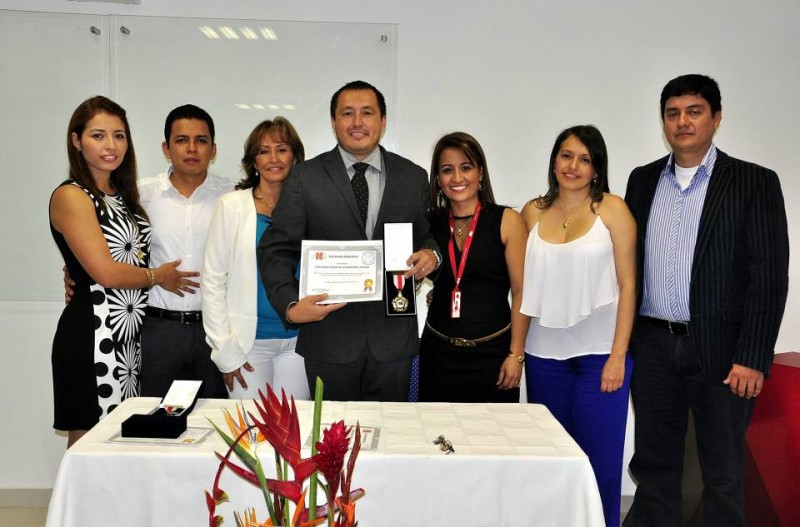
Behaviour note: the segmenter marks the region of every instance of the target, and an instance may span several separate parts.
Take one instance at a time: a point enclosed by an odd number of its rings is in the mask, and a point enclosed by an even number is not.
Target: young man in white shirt
[[[213,121],[207,112],[194,105],[184,105],[172,110],[166,118],[163,152],[172,164],[166,172],[140,181],[141,202],[152,223],[151,268],[168,261],[181,260],[180,269],[198,271],[202,268],[206,236],[213,208],[218,198],[233,189],[233,183],[208,171],[209,165],[216,155]],[[181,294],[176,295],[157,287],[151,288],[142,331],[141,395],[163,397],[174,379],[195,379],[205,382],[200,397],[228,398],[220,372],[210,358],[210,348],[206,342],[202,321],[201,302],[198,279],[183,288]]]

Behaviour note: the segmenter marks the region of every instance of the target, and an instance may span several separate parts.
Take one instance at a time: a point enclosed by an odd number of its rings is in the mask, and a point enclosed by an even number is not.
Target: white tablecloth
[[[359,453],[352,488],[364,487],[367,495],[357,502],[356,512],[360,527],[426,526],[499,526],[596,527],[604,526],[602,508],[593,472],[587,457],[543,406],[526,404],[429,404],[349,402],[324,402],[323,424],[344,418],[347,424],[381,427],[377,450]],[[175,446],[109,443],[109,439],[120,431],[120,423],[132,413],[145,413],[159,404],[156,398],[137,398],[128,400],[66,452],[61,464],[49,508],[47,527],[135,526],[200,527],[209,523],[203,490],[211,490],[218,463],[212,451],[225,452],[227,446],[214,434],[199,445]],[[261,522],[268,517],[259,491],[226,470],[221,483],[232,501],[217,509],[225,515],[227,524],[234,525],[232,511],[256,505]],[[226,430],[221,408],[227,407],[235,414],[235,401],[201,400],[189,418],[189,427],[208,427],[207,416]],[[303,444],[310,432],[313,403],[297,401]],[[444,455],[431,441],[442,433],[453,443],[456,453]],[[268,466],[272,456],[261,458]]]

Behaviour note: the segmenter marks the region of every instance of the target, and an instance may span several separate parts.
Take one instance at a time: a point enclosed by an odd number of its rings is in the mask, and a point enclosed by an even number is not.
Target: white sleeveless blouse
[[[545,358],[566,359],[582,355],[610,353],[615,330],[619,293],[611,236],[598,215],[590,230],[580,238],[561,244],[548,243],[540,238],[537,223],[529,234],[526,251],[521,312],[532,317],[525,348],[526,353]]]

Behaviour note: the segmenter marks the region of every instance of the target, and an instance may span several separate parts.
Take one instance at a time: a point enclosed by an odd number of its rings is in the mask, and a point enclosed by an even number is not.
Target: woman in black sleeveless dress
[[[519,314],[522,284],[522,272],[527,231],[519,214],[512,209],[495,204],[484,153],[478,142],[465,132],[455,132],[441,138],[434,149],[431,172],[431,230],[442,251],[443,260],[432,294],[427,319],[420,346],[419,401],[474,402],[518,402],[527,319]]]
[[[149,287],[158,285],[172,291],[179,291],[184,273],[177,271],[178,260],[149,270],[150,227],[145,213],[140,204],[137,186],[135,155],[125,112],[120,106],[105,97],[97,96],[82,103],[73,114],[68,128],[67,145],[70,168],[70,179],[62,183],[52,194],[49,208],[51,233],[63,257],[70,277],[75,283],[74,294],[62,313],[53,342],[52,360],[54,384],[54,428],[68,431],[68,447],[124,399],[139,394],[138,376],[140,365],[139,332]]]

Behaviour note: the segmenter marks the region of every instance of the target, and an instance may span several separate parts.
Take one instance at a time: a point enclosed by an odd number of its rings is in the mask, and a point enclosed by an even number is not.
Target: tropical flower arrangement
[[[258,415],[245,411],[241,402],[237,407],[236,419],[225,409],[225,418],[232,435],[228,434],[211,421],[213,427],[229,447],[225,454],[215,453],[220,462],[211,492],[206,491],[206,502],[209,513],[209,527],[220,527],[223,523],[223,516],[217,513],[217,507],[228,500],[227,494],[220,486],[221,476],[226,468],[261,490],[270,517],[263,523],[258,522],[254,508],[246,509],[243,513],[233,512],[237,527],[310,527],[326,523],[330,527],[356,527],[355,502],[365,494],[364,489],[351,490],[352,475],[360,447],[360,425],[356,423],[353,447],[349,447],[351,427],[347,427],[343,421],[338,421],[323,431],[323,438],[319,441],[323,387],[322,381],[317,377],[313,420],[311,457],[301,459],[301,442],[299,422],[294,397],[288,400],[283,389],[280,400],[268,384],[266,395],[259,389],[260,401],[254,400]],[[267,477],[258,453],[268,446],[274,451],[276,475],[274,479]],[[320,506],[307,506],[305,502],[316,505],[318,486],[323,490],[328,503]],[[352,450],[345,466],[344,460],[348,450]],[[324,483],[317,475],[323,475]]]

